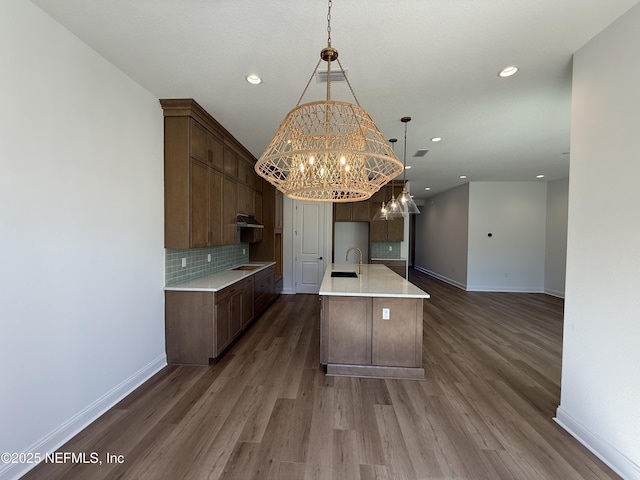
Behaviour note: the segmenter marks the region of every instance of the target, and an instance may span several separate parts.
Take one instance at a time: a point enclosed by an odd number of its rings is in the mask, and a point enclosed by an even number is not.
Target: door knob
[[[316,259],[321,260],[324,258],[321,256]]]

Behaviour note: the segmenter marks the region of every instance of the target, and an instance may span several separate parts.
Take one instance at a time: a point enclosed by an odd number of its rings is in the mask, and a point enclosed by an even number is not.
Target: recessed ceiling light
[[[513,75],[518,72],[519,68],[516,66],[508,66],[500,71],[497,76],[504,78],[509,77]]]
[[[434,137],[430,139],[432,140],[430,141],[435,142],[439,142],[443,139],[440,137]]]
[[[535,177],[539,179],[541,178],[544,178],[544,175],[542,174],[540,174]]]
[[[257,85],[261,83],[262,81],[262,79],[256,74],[250,74],[246,77],[246,81],[251,84],[253,85]]]
[[[468,177],[465,175],[460,175],[459,179],[460,178],[461,179],[465,179]]]
[[[430,187],[426,187],[425,190],[428,191],[432,189]]]
[[[413,168],[412,167],[411,165],[408,165],[404,168],[409,169]]]

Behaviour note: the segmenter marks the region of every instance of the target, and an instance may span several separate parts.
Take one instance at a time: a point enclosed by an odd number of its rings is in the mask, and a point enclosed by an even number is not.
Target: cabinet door
[[[195,160],[191,159],[190,164],[189,216],[190,226],[190,248],[196,248],[208,246],[209,236],[209,168],[205,165]]]
[[[388,221],[382,220],[376,220],[370,222],[370,229],[369,238],[371,242],[382,242],[387,241],[387,225],[386,225]]]
[[[334,222],[350,222],[352,215],[352,203],[334,203]]]
[[[254,317],[254,282],[252,277],[249,282],[247,280],[243,287],[242,292],[242,327],[243,329],[251,323]]]
[[[283,194],[278,191],[275,194],[275,205],[274,224],[274,228],[279,229],[283,229]]]
[[[239,183],[237,185],[238,194],[237,209],[238,212],[247,214],[252,215],[254,214],[253,196],[253,192],[250,188],[243,184]]]
[[[215,344],[216,350],[215,355],[216,357],[220,355],[225,347],[230,343],[231,339],[230,327],[231,309],[231,296],[226,296],[225,298],[216,300],[215,313]]]
[[[211,168],[208,168],[209,184],[209,234],[208,232],[209,239],[208,246],[215,246],[222,245],[224,242],[222,224],[223,226],[223,174]]]
[[[423,311],[422,299],[378,298],[374,298],[372,308],[373,312],[372,341],[372,364],[380,366],[422,367],[422,331]],[[388,309],[388,319],[384,318],[383,309]]]
[[[242,331],[243,319],[243,294],[242,289],[238,288],[232,295],[230,299],[230,320],[229,324],[230,328],[230,339],[232,340]]]
[[[208,138],[207,140],[208,133],[205,128],[192,118],[190,120],[190,157],[198,160],[204,163],[208,163]]]
[[[225,176],[223,180],[223,238],[224,244],[233,244],[237,243],[237,202],[236,198],[237,192],[237,183],[233,180]]]
[[[387,242],[399,242],[404,240],[404,218],[399,218],[386,221],[387,225]]]
[[[224,153],[223,157],[224,163],[224,173],[234,179],[238,178],[237,177],[237,156],[235,152],[230,148],[224,145]]]
[[[323,345],[325,350],[323,357],[329,363],[361,365],[371,364],[371,298],[365,297],[352,297],[324,296],[323,301]]]
[[[208,161],[211,166],[223,172],[224,166],[224,148],[223,141],[217,137],[210,133],[208,135]]]
[[[370,201],[362,201],[358,202],[352,202],[352,221],[357,222],[365,222],[369,221],[369,213]]]

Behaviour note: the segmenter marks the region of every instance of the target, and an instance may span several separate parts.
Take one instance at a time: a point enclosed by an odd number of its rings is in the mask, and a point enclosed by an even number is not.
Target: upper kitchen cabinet
[[[368,222],[370,219],[370,201],[366,201],[334,203],[334,222]]]
[[[236,225],[236,214],[240,211],[255,214],[256,175],[253,168],[254,158],[231,134],[192,99],[160,99],[164,115],[164,170],[165,192],[165,248],[187,249],[234,243],[239,241]]]
[[[370,227],[369,240],[372,242],[400,242],[404,240],[404,217],[387,220],[372,220],[377,211],[380,207],[383,201],[388,202],[394,194],[398,196],[402,188],[392,182],[382,188],[371,197],[370,222]]]

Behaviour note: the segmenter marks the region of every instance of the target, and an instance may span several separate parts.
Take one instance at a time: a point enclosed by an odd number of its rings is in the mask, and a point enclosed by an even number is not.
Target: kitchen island
[[[376,264],[365,264],[360,266],[352,264],[331,264],[326,270],[319,292],[322,304],[321,317],[320,356],[321,363],[327,367],[327,375],[387,378],[424,378],[424,370],[422,366],[422,339],[423,301],[429,295],[385,266]]]

